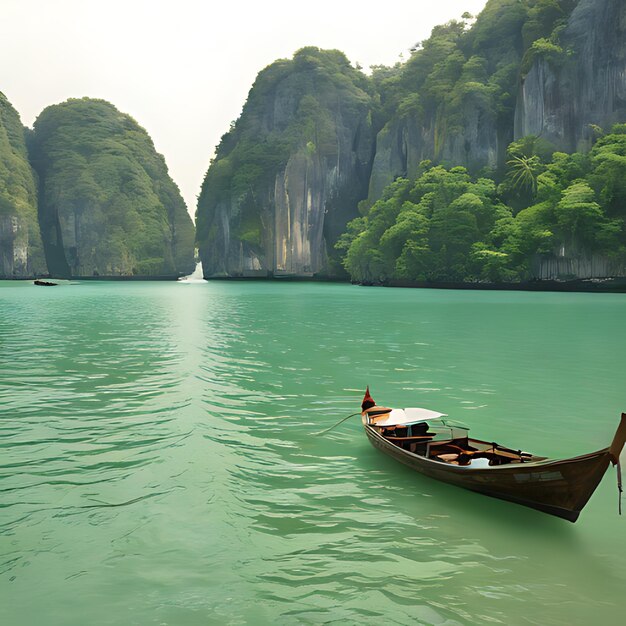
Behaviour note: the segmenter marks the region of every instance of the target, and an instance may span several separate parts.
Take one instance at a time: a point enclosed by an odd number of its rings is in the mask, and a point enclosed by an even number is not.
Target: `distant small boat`
[[[58,286],[58,283],[41,280],[35,280],[34,283],[35,285],[40,286]]]
[[[368,438],[374,447],[426,476],[489,496],[513,502],[574,522],[590,498],[611,463],[618,466],[618,487],[621,494],[621,481],[619,457],[626,440],[626,413],[623,413],[612,443],[609,447],[589,454],[561,460],[554,460],[502,446],[496,443],[470,438],[466,427],[446,419],[447,415],[422,408],[392,409],[375,405],[368,390],[362,404],[362,422]]]

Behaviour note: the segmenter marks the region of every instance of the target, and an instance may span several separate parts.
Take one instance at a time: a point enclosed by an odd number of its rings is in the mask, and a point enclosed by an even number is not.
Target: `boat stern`
[[[620,423],[617,429],[613,440],[609,449],[609,453],[611,462],[614,466],[619,463],[619,458],[625,443],[626,443],[626,413],[622,413]]]

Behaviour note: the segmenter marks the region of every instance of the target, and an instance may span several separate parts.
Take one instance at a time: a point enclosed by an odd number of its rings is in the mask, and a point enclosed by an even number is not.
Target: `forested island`
[[[57,276],[175,277],[193,270],[194,245],[198,247],[205,277],[311,277],[341,279],[368,284],[509,284],[533,281],[626,278],[626,4],[621,0],[489,0],[481,13],[435,27],[428,39],[415,45],[408,60],[391,67],[375,66],[369,74],[352,65],[341,51],[306,47],[260,71],[240,115],[222,138],[198,196],[195,231],[179,191],[145,129],[106,101],[83,98],[47,107],[29,130],[22,126],[17,113],[3,95],[0,99],[0,277],[18,278],[48,272]]]
[[[430,38],[416,45],[408,62],[391,67],[374,67],[370,77],[355,69],[341,52],[304,48],[291,59],[278,61],[260,73],[239,118],[225,134],[205,178],[197,209],[197,239],[206,276],[342,276],[364,283],[515,282],[532,280],[618,277],[626,275],[626,5],[619,0],[490,0],[476,19],[469,15],[433,29]]]
[[[148,276],[184,273],[193,270],[193,225],[178,189],[169,176],[163,157],[157,153],[149,136],[130,116],[121,113],[112,105],[102,100],[80,99],[45,108],[36,121],[30,143],[31,160],[40,180],[39,214],[48,265],[51,274],[81,276],[104,275]]]
[[[194,227],[178,188],[169,176],[163,157],[157,153],[149,136],[131,117],[120,112],[108,102],[86,98],[74,99],[46,108],[37,119],[32,130],[24,129],[14,108],[1,95],[0,103],[0,277],[19,278],[48,273],[57,277],[175,277],[191,272],[194,267]]]

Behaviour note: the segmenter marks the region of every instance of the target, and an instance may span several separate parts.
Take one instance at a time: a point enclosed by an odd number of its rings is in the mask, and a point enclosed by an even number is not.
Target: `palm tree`
[[[511,168],[507,176],[511,179],[512,187],[520,190],[524,189],[530,190],[533,195],[537,192],[537,177],[541,164],[539,157],[535,155],[531,156],[519,155],[514,155],[506,164]]]

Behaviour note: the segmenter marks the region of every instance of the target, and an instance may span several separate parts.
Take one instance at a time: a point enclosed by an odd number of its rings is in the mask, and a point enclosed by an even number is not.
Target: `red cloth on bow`
[[[364,411],[376,405],[375,401],[373,399],[370,394],[369,390],[369,386],[368,385],[362,402],[362,411]]]

